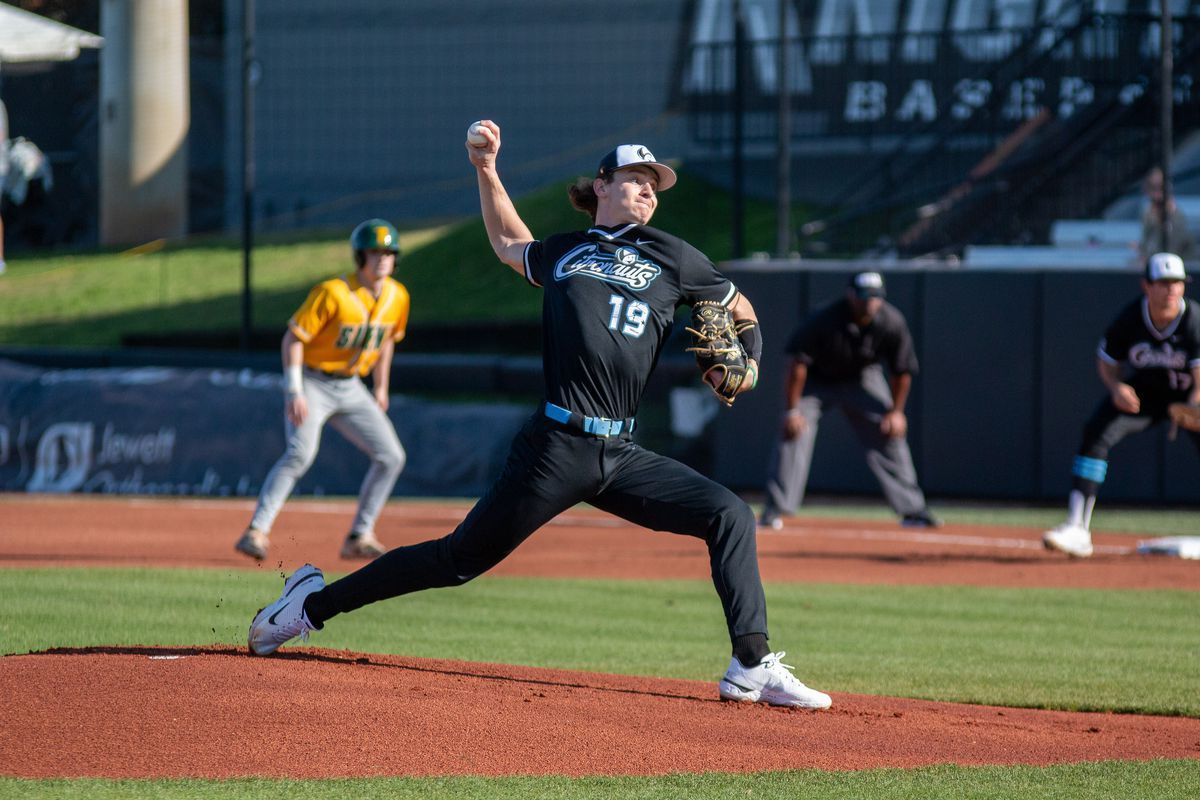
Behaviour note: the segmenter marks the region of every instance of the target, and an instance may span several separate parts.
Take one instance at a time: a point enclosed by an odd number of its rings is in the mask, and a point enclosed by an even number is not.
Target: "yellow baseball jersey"
[[[379,357],[379,349],[387,337],[397,342],[404,338],[410,307],[409,294],[404,286],[390,277],[385,280],[378,299],[360,283],[355,272],[322,282],[313,288],[304,303],[288,322],[290,330],[304,345],[304,365],[329,373],[364,376],[374,367]]]

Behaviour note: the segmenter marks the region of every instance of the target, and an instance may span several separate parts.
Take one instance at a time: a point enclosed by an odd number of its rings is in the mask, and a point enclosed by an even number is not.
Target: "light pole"
[[[242,289],[240,343],[242,351],[250,351],[252,335],[252,293],[251,282],[254,223],[255,162],[254,153],[254,87],[258,79],[259,66],[255,61],[254,38],[254,0],[243,0],[242,41],[242,92],[241,115],[242,139]]]
[[[1170,4],[1172,0],[1161,0],[1160,41],[1160,164],[1162,175],[1163,202],[1160,210],[1161,218],[1161,231],[1160,252],[1170,252],[1172,219],[1171,208],[1173,194],[1171,180],[1171,166],[1173,143],[1173,28]]]

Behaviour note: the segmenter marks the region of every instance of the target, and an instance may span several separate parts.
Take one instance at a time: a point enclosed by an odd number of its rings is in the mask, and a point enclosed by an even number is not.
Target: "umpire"
[[[777,530],[783,526],[781,516],[794,514],[803,501],[821,414],[828,405],[841,408],[867,452],[867,464],[882,487],[887,502],[906,526],[937,527],[941,523],[927,510],[925,497],[919,485],[906,438],[907,422],[904,409],[918,365],[908,324],[899,310],[884,300],[886,293],[882,276],[876,272],[860,272],[851,277],[845,296],[811,313],[792,335],[786,351],[793,357],[785,379],[787,408],[782,427],[782,435],[772,455],[766,490],[766,501],[760,524]],[[884,379],[883,364],[887,366],[888,378]]]

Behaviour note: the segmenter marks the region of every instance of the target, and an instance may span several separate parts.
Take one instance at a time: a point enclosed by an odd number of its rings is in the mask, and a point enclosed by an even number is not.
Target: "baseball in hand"
[[[482,147],[488,145],[488,140],[482,131],[484,127],[479,120],[470,125],[467,132],[467,140],[470,145]]]

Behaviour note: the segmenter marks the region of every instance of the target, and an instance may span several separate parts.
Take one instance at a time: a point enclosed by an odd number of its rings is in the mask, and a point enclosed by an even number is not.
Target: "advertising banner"
[[[285,433],[280,375],[243,370],[157,368],[46,370],[0,360],[0,490],[155,495],[256,496],[269,469],[284,451]],[[472,403],[439,403],[393,395],[388,413],[407,453],[407,462],[393,493],[410,496],[476,496],[485,491],[500,470],[513,435],[534,409],[510,404]],[[315,463],[295,488],[298,495],[356,495],[368,465],[366,456],[327,425]]]

